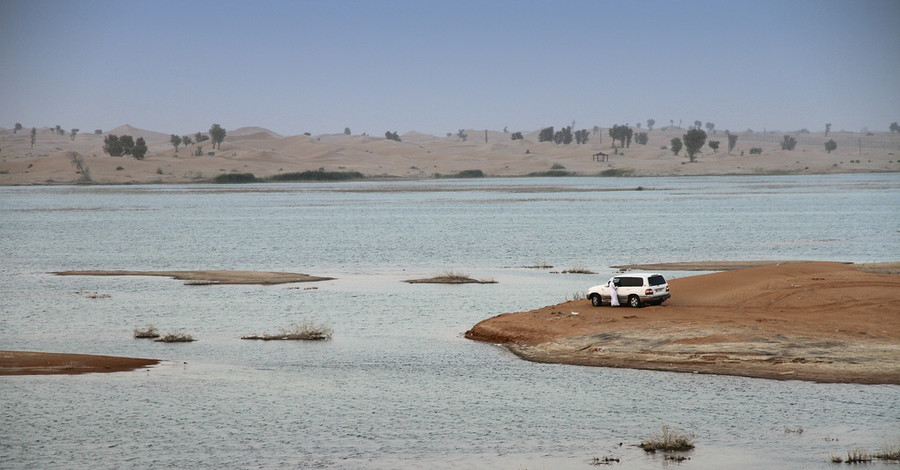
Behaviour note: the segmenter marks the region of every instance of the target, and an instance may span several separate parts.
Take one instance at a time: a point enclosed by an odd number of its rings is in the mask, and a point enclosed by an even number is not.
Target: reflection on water
[[[666,424],[695,434],[697,445],[684,468],[717,468],[738,463],[745,468],[831,468],[827,457],[859,446],[875,450],[886,440],[898,440],[900,387],[835,385],[527,363],[494,346],[466,341],[460,335],[477,321],[496,314],[558,303],[609,275],[612,264],[720,259],[805,259],[894,262],[900,247],[900,178],[891,174],[805,177],[725,178],[556,179],[278,185],[0,188],[0,313],[0,348],[167,358],[168,362],[148,371],[63,377],[13,377],[0,379],[0,468],[240,467],[276,468],[588,468],[591,457],[618,456],[621,468],[659,468],[670,464],[633,446]],[[240,269],[283,270],[338,277],[312,286],[190,286],[162,277],[54,277],[45,272],[70,269]],[[277,330],[306,316],[333,326],[334,340],[314,343],[240,341],[242,334]],[[131,339],[131,329],[152,324],[161,330],[182,329],[200,338],[196,343],[167,345]],[[500,281],[491,285],[408,285],[401,280],[433,275],[449,269]],[[549,274],[550,269],[525,269],[537,263],[551,263],[558,270],[582,265],[600,273],[596,276]],[[109,298],[88,298],[83,292],[109,293]]]

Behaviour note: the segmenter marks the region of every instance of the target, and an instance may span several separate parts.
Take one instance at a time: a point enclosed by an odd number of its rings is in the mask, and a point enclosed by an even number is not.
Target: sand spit
[[[148,367],[157,364],[161,361],[155,359],[133,358],[110,356],[37,352],[0,350],[0,375],[36,375],[59,374],[78,374],[100,372],[113,372],[128,371]]]
[[[861,271],[852,265],[826,262],[811,262],[749,268],[670,280],[672,298],[663,305],[634,309],[626,307],[592,307],[588,300],[573,301],[525,312],[504,314],[482,321],[465,334],[467,338],[502,344],[520,357],[534,361],[599,366],[840,383],[900,384],[900,276],[893,274],[874,274]]]
[[[318,277],[305,274],[281,272],[241,271],[217,270],[193,271],[136,271],[114,270],[90,270],[88,271],[65,271],[51,273],[56,275],[71,276],[162,276],[184,281],[188,285],[237,284],[248,284],[269,285],[304,282],[314,282],[335,279],[328,277]]]

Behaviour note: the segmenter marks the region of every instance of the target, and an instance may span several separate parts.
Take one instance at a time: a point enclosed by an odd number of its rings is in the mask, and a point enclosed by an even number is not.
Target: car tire
[[[595,295],[591,295],[590,299],[593,307],[598,307],[602,306],[602,299],[600,295],[594,294]]]
[[[632,295],[628,297],[628,303],[630,307],[634,308],[638,308],[642,306],[642,303],[639,297],[635,295]]]

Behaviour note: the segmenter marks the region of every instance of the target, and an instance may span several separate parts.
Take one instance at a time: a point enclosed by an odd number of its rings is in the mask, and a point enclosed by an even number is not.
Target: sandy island
[[[154,359],[94,355],[0,350],[0,375],[35,375],[58,374],[78,374],[98,372],[113,372],[128,371],[148,367],[157,364],[161,361]]]
[[[828,262],[810,262],[748,268],[669,280],[672,296],[664,305],[634,309],[626,307],[593,307],[588,300],[573,301],[524,312],[503,314],[480,322],[465,334],[467,338],[501,344],[521,357],[533,361],[571,364],[840,383],[900,384],[900,275],[863,272],[852,265]],[[896,263],[884,263],[895,268]]]
[[[137,271],[115,270],[93,270],[89,271],[64,271],[51,273],[57,275],[70,276],[74,275],[83,276],[158,276],[169,277],[179,280],[184,280],[187,285],[232,284],[247,284],[270,285],[303,282],[312,282],[330,280],[335,278],[312,276],[305,274],[281,272],[241,271],[215,270],[195,271]]]

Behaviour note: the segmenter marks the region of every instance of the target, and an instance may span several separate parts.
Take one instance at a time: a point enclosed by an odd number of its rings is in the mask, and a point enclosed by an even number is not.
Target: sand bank
[[[503,314],[480,322],[465,334],[467,338],[502,344],[521,357],[533,361],[587,365],[828,382],[900,384],[900,275],[864,273],[853,265],[825,262],[811,262],[749,268],[669,280],[672,296],[664,305],[634,309],[626,307],[593,307],[588,300],[573,301],[524,312]]]
[[[335,278],[312,276],[305,274],[281,272],[241,271],[213,270],[197,271],[136,271],[114,270],[95,270],[91,271],[68,271],[56,272],[52,274],[68,276],[76,275],[81,276],[163,276],[186,281],[185,284],[194,285],[223,284],[251,284],[268,285],[303,282],[312,282],[330,280]]]
[[[725,271],[757,267],[787,264],[807,263],[810,261],[784,260],[763,260],[761,261],[701,261],[642,264],[618,265],[611,267],[623,270],[668,271]],[[881,263],[872,263],[852,264],[855,268],[863,272],[887,274],[900,274],[900,262],[885,262]]]
[[[127,371],[157,365],[160,361],[155,359],[133,358],[111,356],[55,353],[0,350],[0,375],[34,375],[57,374],[77,374],[99,372],[112,372]]]

